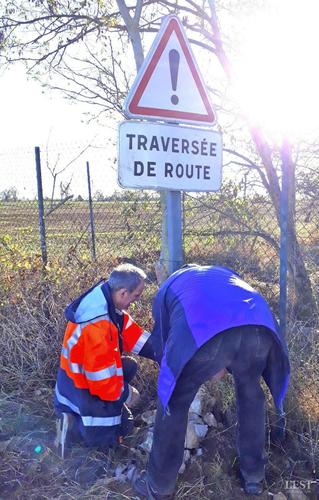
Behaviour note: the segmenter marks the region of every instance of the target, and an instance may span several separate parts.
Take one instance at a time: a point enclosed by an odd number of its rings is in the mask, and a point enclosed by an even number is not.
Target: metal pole
[[[41,246],[41,251],[43,266],[45,267],[47,263],[47,253],[46,242],[45,221],[44,208],[43,191],[42,182],[41,167],[40,148],[35,146],[35,156],[36,168],[37,182],[38,204],[39,222],[39,226]]]
[[[280,201],[280,302],[279,307],[280,311],[280,327],[282,335],[286,336],[287,318],[287,280],[288,258],[288,227],[289,205],[289,169],[291,154],[291,148],[289,142],[285,139],[282,144],[281,150],[282,170],[282,181]]]
[[[182,223],[182,216],[181,191],[167,191],[167,222],[168,244],[169,259],[168,268],[169,274],[171,274],[179,268],[180,268],[184,260],[183,252]]]
[[[92,256],[94,260],[96,260],[96,256],[95,237],[95,231],[94,218],[93,207],[91,191],[90,170],[89,166],[89,162],[87,160],[86,164],[87,170],[88,190],[89,200],[90,220],[91,231],[92,249]]]

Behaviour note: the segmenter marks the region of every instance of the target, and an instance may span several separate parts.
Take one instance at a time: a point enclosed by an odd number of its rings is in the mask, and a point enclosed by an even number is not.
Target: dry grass
[[[136,383],[142,394],[142,400],[135,413],[137,427],[134,435],[127,439],[124,446],[111,457],[101,451],[75,447],[64,462],[60,459],[52,445],[54,432],[54,414],[52,404],[52,393],[64,328],[63,309],[66,303],[101,277],[105,275],[120,259],[79,268],[76,281],[53,266],[44,281],[38,261],[33,261],[31,269],[14,267],[3,272],[0,281],[0,347],[0,431],[9,433],[9,438],[0,444],[0,497],[14,499],[130,499],[135,497],[129,484],[115,481],[110,472],[112,464],[134,460],[141,467],[145,466],[148,457],[137,449],[143,434],[143,425],[139,415],[144,411],[155,407],[157,371],[153,363],[146,360],[141,361]],[[319,344],[318,328],[295,323],[289,327],[289,343],[292,365],[292,379],[287,401],[288,431],[287,439],[283,445],[275,446],[268,442],[267,490],[273,492],[284,491],[286,479],[311,479],[318,477],[319,461],[319,380],[318,376]],[[210,391],[217,401],[214,410],[217,420],[223,425],[218,429],[211,429],[202,444],[203,456],[193,457],[184,474],[179,477],[177,499],[214,499],[245,498],[240,486],[235,448],[235,408],[232,383],[230,377],[216,385],[209,384]],[[149,285],[142,302],[133,311],[134,317],[147,328],[151,328],[151,299],[155,291],[154,283]],[[38,443],[43,447],[40,455],[34,451]],[[269,498],[266,491],[260,499]]]

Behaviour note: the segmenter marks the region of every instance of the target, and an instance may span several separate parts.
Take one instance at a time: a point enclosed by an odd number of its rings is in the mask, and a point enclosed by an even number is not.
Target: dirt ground
[[[143,469],[147,462],[147,454],[139,445],[144,439],[147,426],[140,417],[142,411],[155,407],[154,400],[145,408],[145,400],[135,412],[135,426],[133,434],[125,439],[124,443],[116,450],[89,449],[77,444],[66,450],[66,455],[63,460],[54,445],[55,431],[55,417],[52,411],[40,416],[38,409],[42,402],[47,404],[52,397],[52,389],[44,388],[29,396],[29,403],[16,401],[14,396],[9,398],[0,395],[0,429],[2,433],[0,444],[0,500],[15,499],[137,499],[126,476],[127,469],[133,465]],[[239,478],[235,447],[235,416],[234,407],[229,406],[225,413],[217,404],[215,415],[219,423],[218,428],[211,428],[201,445],[201,454],[193,454],[184,473],[179,476],[176,499],[247,499],[243,492]],[[281,491],[288,499],[293,498],[287,490],[287,479],[309,479],[311,464],[306,452],[303,456],[288,433],[287,441],[281,446],[268,446],[269,459],[264,493],[258,498],[266,500]],[[303,492],[299,499],[318,499],[314,484],[309,490]]]

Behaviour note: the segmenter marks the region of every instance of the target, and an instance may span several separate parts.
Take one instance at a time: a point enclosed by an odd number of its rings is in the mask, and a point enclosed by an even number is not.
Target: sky
[[[241,18],[236,19],[237,32],[240,36],[233,64],[234,82],[231,98],[237,99],[243,114],[252,125],[260,125],[269,133],[269,137],[280,141],[283,136],[307,138],[318,133],[319,100],[317,95],[319,86],[319,71],[317,51],[319,44],[319,32],[317,25],[319,10],[317,0],[305,0],[301,8],[299,0],[269,0],[267,11],[257,13],[252,11],[250,16],[243,10]],[[115,158],[116,154],[117,122],[110,123],[109,128],[84,123],[84,107],[78,103],[72,106],[60,94],[44,91],[37,82],[27,79],[23,67],[16,67],[0,76],[0,191],[11,186],[16,186],[20,196],[33,197],[37,193],[34,178],[34,146],[41,146],[43,156],[46,142],[50,147],[49,167],[62,170],[93,139],[101,147],[89,150],[65,170],[63,181],[67,182],[72,178],[73,195],[87,195],[86,171],[86,161],[90,161],[92,184],[92,191],[101,191],[107,195],[118,188]],[[45,194],[50,193],[52,186],[52,175],[46,166],[46,156],[43,160],[43,180]],[[212,81],[216,75],[211,74]]]
[[[11,147],[41,144],[46,143],[50,134],[56,142],[71,140],[83,140],[91,133],[92,127],[82,123],[84,107],[70,104],[60,95],[41,88],[40,84],[32,80],[28,79],[22,66],[13,68],[0,75],[0,93],[1,127],[1,146]],[[102,130],[95,127],[96,132],[102,133]]]
[[[90,162],[92,185],[92,192],[101,191],[108,194],[119,188],[114,163],[108,159],[116,154],[116,147],[110,148],[110,138],[113,144],[116,140],[116,123],[112,124],[108,129],[92,123],[87,125],[84,113],[87,109],[83,105],[70,103],[56,92],[44,91],[40,85],[27,77],[22,67],[16,67],[0,75],[0,114],[1,118],[0,133],[0,191],[15,186],[20,197],[33,198],[36,194],[34,151],[34,146],[40,146],[42,159],[42,172],[44,192],[47,197],[51,194],[52,186],[52,176],[46,165],[46,145],[49,145],[49,160],[52,168],[56,164],[56,170],[61,170],[89,144],[94,143],[100,148],[90,148],[62,174],[58,178],[58,184],[56,193],[59,197],[59,181],[68,182],[72,176],[72,191],[75,196],[79,195],[86,196],[88,191],[86,169],[86,161]]]

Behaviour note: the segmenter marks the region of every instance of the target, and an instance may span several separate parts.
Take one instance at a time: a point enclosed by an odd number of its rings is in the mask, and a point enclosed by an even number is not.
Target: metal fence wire
[[[59,262],[62,266],[72,264],[75,274],[77,266],[88,265],[92,261],[109,259],[130,260],[149,266],[154,265],[160,254],[162,214],[159,193],[133,190],[121,190],[117,184],[116,166],[108,148],[102,145],[67,144],[41,147],[41,168],[44,203],[45,244],[49,264]],[[247,194],[247,184],[225,187],[218,193],[183,193],[183,237],[185,261],[228,266],[239,272],[265,295],[277,312],[279,271],[280,230],[274,209],[267,195],[251,188]],[[41,255],[34,147],[0,151],[0,167],[2,183],[0,190],[2,261],[17,251],[27,258]],[[295,213],[298,248],[315,295],[319,276],[319,215],[313,198],[297,191]],[[296,268],[295,247],[290,245],[290,278],[299,273]],[[294,279],[289,280],[289,295],[291,307],[300,297],[296,292]]]

